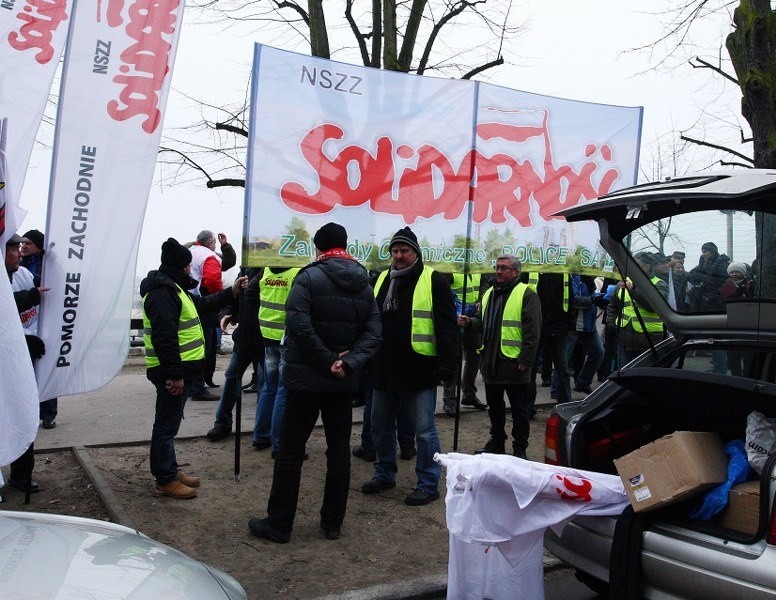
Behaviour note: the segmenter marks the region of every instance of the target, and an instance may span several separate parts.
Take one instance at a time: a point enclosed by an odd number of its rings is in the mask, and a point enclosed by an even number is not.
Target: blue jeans
[[[417,456],[416,461],[417,488],[429,494],[438,493],[441,465],[433,460],[434,453],[441,452],[441,444],[435,424],[436,387],[426,389],[397,392],[374,390],[372,412],[372,433],[377,457],[374,477],[383,481],[395,482],[397,470],[396,452],[397,438],[396,425],[397,417],[402,405],[407,404],[411,424],[416,433]]]
[[[415,433],[412,427],[408,407],[405,403],[400,408],[397,418],[397,435],[400,448],[415,448]],[[368,450],[374,450],[374,443],[372,433],[372,420],[371,415],[373,403],[373,396],[371,393],[367,398],[364,406],[363,421],[361,437],[361,443],[362,447]]]
[[[242,394],[241,388],[243,375],[247,369],[252,363],[252,356],[245,354],[241,354],[235,351],[231,355],[230,360],[225,372],[225,377],[220,400],[216,412],[214,427],[226,430],[231,431],[233,419],[232,412],[237,400],[238,395]],[[257,389],[261,383],[262,375],[260,368],[256,373],[257,381]]]
[[[150,446],[150,471],[159,485],[169,484],[177,478],[178,468],[174,446],[174,439],[178,432],[183,416],[184,405],[189,393],[190,382],[186,380],[183,393],[177,396],[171,395],[167,390],[164,382],[154,382],[157,392],[154,423],[153,425]]]
[[[570,339],[568,347],[568,359],[569,361],[574,348],[577,343],[581,344],[585,352],[585,360],[582,366],[575,375],[575,387],[583,388],[591,385],[594,377],[603,360],[604,350],[602,341],[600,335],[595,331],[588,332],[576,331],[576,337]]]
[[[271,441],[273,452],[277,452],[279,445],[279,437],[282,425],[286,402],[286,392],[282,378],[282,368],[284,364],[284,358],[285,348],[281,346],[266,346],[265,350],[264,373],[264,382],[260,392],[255,417],[255,424],[253,434],[253,441],[258,442]]]

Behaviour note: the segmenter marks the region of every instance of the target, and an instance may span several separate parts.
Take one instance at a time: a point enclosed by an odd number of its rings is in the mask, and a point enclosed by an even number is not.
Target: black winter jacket
[[[704,262],[702,255],[697,266],[688,273],[688,281],[693,286],[689,291],[692,307],[696,311],[708,312],[725,310],[725,300],[719,290],[728,278],[727,268],[730,263],[728,255],[716,253],[709,262]]]
[[[456,311],[448,278],[442,273],[435,271],[432,275],[432,300],[437,352],[436,358],[415,353],[411,345],[412,296],[423,268],[422,260],[418,260],[413,272],[403,277],[398,292],[399,312],[383,312],[382,307],[391,281],[386,277],[377,297],[377,304],[381,314],[384,340],[377,355],[373,360],[373,384],[376,389],[386,391],[417,391],[437,386],[443,380],[453,379],[456,372],[460,342]]]
[[[538,280],[536,291],[539,297],[541,306],[542,335],[567,335],[576,328],[576,310],[571,308],[572,300],[571,290],[569,290],[569,310],[564,310],[563,298],[566,282],[570,275],[558,273],[541,273]]]
[[[203,374],[203,361],[181,361],[178,340],[178,328],[182,307],[176,284],[186,291],[196,286],[197,282],[180,269],[173,269],[163,266],[158,270],[150,271],[140,284],[140,293],[144,300],[144,311],[151,324],[151,338],[161,365],[147,369],[147,378],[155,383],[169,379],[175,380],[179,379],[190,380]],[[233,297],[231,287],[206,297],[190,296],[199,314],[209,314],[228,304]]]
[[[258,270],[250,267],[240,274],[251,278],[240,299],[234,298],[230,304],[219,312],[219,321],[225,316],[230,316],[230,323],[239,325],[232,333],[232,338],[234,346],[234,351],[245,355],[250,362],[256,361],[262,365],[264,360],[264,339],[261,333],[258,322],[259,298],[259,283],[263,270]]]
[[[287,390],[310,392],[356,394],[359,389],[359,377],[361,369],[376,352],[381,342],[381,328],[379,315],[365,269],[355,260],[344,258],[328,258],[304,267],[295,278],[286,305],[286,346],[283,382]],[[330,371],[331,366],[345,351],[349,352],[341,357],[349,374],[343,379],[335,378]]]

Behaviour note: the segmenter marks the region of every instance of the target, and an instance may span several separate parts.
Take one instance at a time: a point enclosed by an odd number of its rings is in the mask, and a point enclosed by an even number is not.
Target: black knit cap
[[[389,245],[389,249],[400,242],[409,246],[420,256],[421,253],[417,238],[414,232],[408,227],[404,227],[395,233]]]
[[[171,237],[162,244],[161,263],[164,266],[180,269],[183,269],[191,263],[192,255],[189,249],[182,245]]]
[[[345,248],[347,244],[347,232],[344,227],[336,223],[330,222],[321,227],[314,235],[313,240],[315,247],[319,250],[323,252],[336,248]]]
[[[715,243],[711,242],[707,242],[702,245],[701,250],[702,251],[710,251],[716,253],[718,252],[718,248]]]
[[[40,250],[44,250],[44,234],[40,231],[36,229],[33,229],[23,234],[22,238],[26,238],[34,243]]]

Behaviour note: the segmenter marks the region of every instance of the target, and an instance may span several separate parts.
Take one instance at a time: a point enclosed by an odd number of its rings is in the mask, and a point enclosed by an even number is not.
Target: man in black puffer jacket
[[[286,306],[286,349],[283,377],[287,398],[266,518],[252,518],[249,522],[250,531],[256,536],[280,543],[289,542],[296,511],[305,446],[320,412],[327,441],[327,472],[320,524],[327,539],[337,539],[345,516],[350,479],[350,443],[352,419],[352,401],[359,394],[359,372],[377,351],[382,338],[381,322],[366,270],[346,252],[347,234],[343,226],[329,222],[317,231],[313,239],[316,249],[316,261],[302,269],[295,278]]]

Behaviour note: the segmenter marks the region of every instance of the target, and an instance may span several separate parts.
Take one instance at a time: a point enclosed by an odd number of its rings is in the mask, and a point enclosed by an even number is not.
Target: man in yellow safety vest
[[[496,258],[496,282],[483,296],[480,309],[475,317],[461,316],[458,321],[461,326],[482,332],[482,339],[480,368],[483,376],[490,421],[490,440],[475,453],[504,454],[507,437],[505,430],[506,412],[504,394],[509,398],[513,423],[512,430],[514,456],[525,459],[530,429],[530,410],[532,403],[530,384],[542,326],[542,318],[539,297],[527,284],[519,283],[521,263],[515,255],[503,255]]]
[[[190,295],[189,291],[198,285],[190,275],[192,253],[172,237],[162,244],[161,265],[159,269],[150,271],[140,285],[140,293],[143,298],[143,318],[147,376],[156,388],[155,416],[150,445],[150,468],[156,482],[155,493],[178,499],[194,498],[200,479],[179,471],[173,440],[178,432],[183,415],[184,404],[194,381],[202,376],[205,353],[205,339],[198,315],[209,313],[227,305],[247,283],[247,277],[238,277],[231,287],[206,297]]]
[[[455,307],[448,279],[424,264],[416,235],[408,226],[396,232],[390,243],[391,269],[380,274],[375,285],[376,301],[381,314],[383,341],[372,362],[373,378],[372,435],[377,456],[373,478],[362,485],[362,493],[371,494],[395,487],[397,469],[396,452],[396,417],[401,406],[407,404],[416,435],[417,454],[415,470],[418,478],[415,489],[405,498],[405,503],[412,506],[424,505],[438,499],[441,467],[432,457],[442,449],[435,425],[436,386],[454,377],[457,364],[459,341]]]

